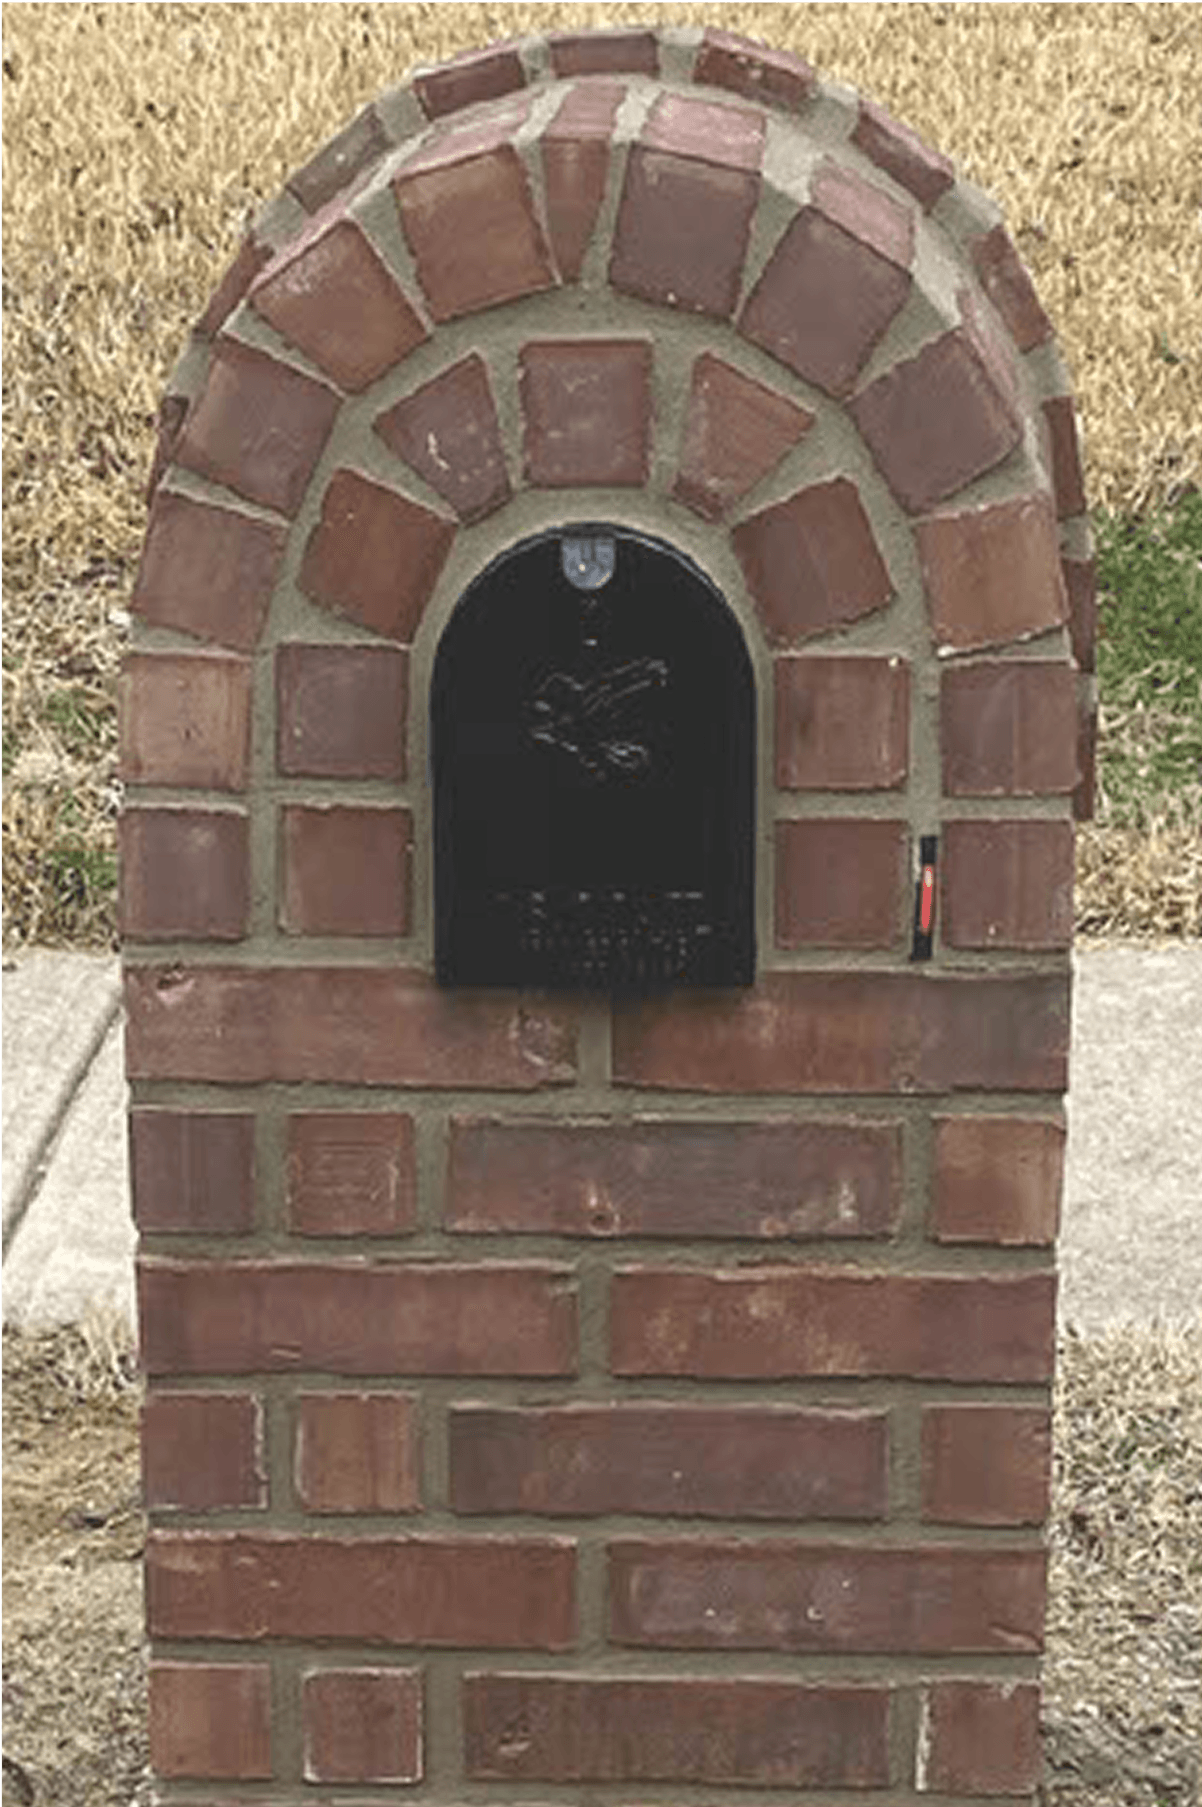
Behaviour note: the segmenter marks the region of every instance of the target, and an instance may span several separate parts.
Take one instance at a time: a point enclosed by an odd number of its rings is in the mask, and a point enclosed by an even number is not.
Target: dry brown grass
[[[362,104],[413,66],[498,37],[631,20],[716,23],[795,49],[889,105],[998,198],[1060,332],[1081,400],[1092,499],[1111,508],[1143,509],[1202,479],[1202,238],[1196,225],[1202,201],[1202,34],[1194,6],[283,5],[8,5],[3,12],[6,441],[5,884],[8,936],[23,940],[95,942],[111,936],[114,732],[112,698],[126,599],[144,523],[142,495],[156,401],[187,332],[255,208]]]

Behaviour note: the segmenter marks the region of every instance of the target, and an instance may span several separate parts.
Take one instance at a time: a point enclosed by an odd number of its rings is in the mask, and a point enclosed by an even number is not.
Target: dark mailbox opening
[[[691,561],[660,541],[610,526],[570,527],[517,545],[488,567],[463,594],[440,642],[432,682],[436,968],[441,984],[644,990],[677,985],[750,985],[754,976],[753,846],[755,743],[754,684],[741,629],[716,588]]]

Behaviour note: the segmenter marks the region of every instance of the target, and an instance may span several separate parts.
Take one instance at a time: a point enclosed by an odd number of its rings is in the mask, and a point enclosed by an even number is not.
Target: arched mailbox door
[[[647,990],[674,984],[742,985],[754,980],[753,842],[755,718],[752,672],[740,628],[717,590],[694,564],[662,542],[611,525],[570,527],[521,543],[487,567],[460,599],[439,645],[432,686],[436,965],[441,984]]]

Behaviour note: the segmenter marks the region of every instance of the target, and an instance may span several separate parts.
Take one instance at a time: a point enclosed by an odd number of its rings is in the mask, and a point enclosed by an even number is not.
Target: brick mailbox
[[[1029,1797],[1036,1788],[1057,1225],[1068,1039],[1073,813],[1090,807],[1093,577],[1070,395],[1049,325],[995,210],[903,126],[792,58],[716,31],[636,31],[505,44],[422,75],[365,110],[264,212],[203,316],[167,395],[124,691],[123,925],[145,1411],[152,1756],[164,1802],[545,1807],[922,1795]]]

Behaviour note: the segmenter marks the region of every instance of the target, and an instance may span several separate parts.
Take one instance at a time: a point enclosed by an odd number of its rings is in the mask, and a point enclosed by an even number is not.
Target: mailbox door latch
[[[918,877],[916,881],[912,950],[911,957],[915,962],[931,959],[935,924],[936,896],[937,836],[921,836]]]

